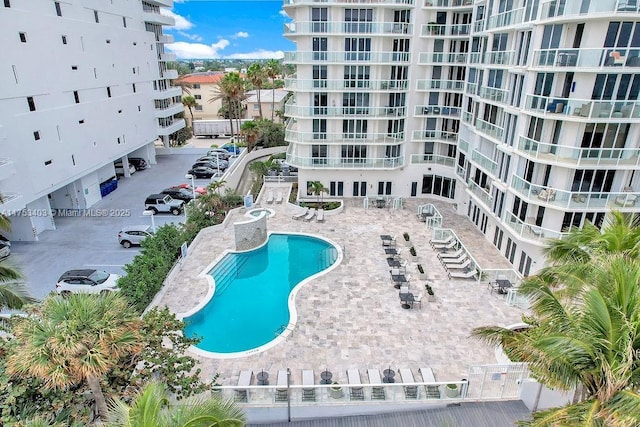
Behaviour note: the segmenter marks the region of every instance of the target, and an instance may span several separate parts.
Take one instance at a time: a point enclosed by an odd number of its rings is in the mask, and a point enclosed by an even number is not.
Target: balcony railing
[[[419,64],[422,65],[437,63],[435,64],[466,64],[468,55],[468,53],[450,52],[445,53],[441,52],[434,52],[428,53],[424,52],[419,54]]]
[[[504,132],[503,128],[491,123],[478,118],[475,125],[476,129],[481,132],[498,140],[502,141],[503,132]]]
[[[618,167],[631,168],[640,166],[640,151],[636,148],[613,148],[609,147],[593,148],[586,148],[563,145],[552,144],[540,142],[520,135],[517,150],[534,159],[546,163],[560,163],[568,165],[572,167]]]
[[[317,89],[342,91],[370,91],[374,90],[387,91],[399,91],[408,89],[408,80],[387,80],[371,79],[368,77],[365,79],[352,79],[348,80],[342,79],[307,79],[285,78],[285,83],[284,88],[288,90],[293,90],[312,91]]]
[[[621,70],[626,70],[630,67],[636,68],[640,67],[640,49],[614,48],[608,48],[604,49],[596,48],[560,48],[556,49],[542,49],[534,50],[533,61],[533,67],[554,68],[598,68],[607,67],[602,71],[613,72]]]
[[[434,130],[415,130],[412,132],[412,136],[411,140],[414,142],[433,141],[440,141],[452,143],[455,143],[458,134],[455,132],[449,132]]]
[[[441,165],[449,167],[455,167],[455,158],[440,155],[428,154],[412,154],[410,157],[410,164],[434,164]]]
[[[455,167],[456,175],[457,175],[464,181],[462,182],[466,184],[465,179],[465,169],[464,167],[457,164],[456,165],[456,169]]]
[[[516,53],[515,51],[493,51],[484,53],[483,63],[489,65],[499,65],[510,66],[515,63]]]
[[[479,21],[475,21],[473,25],[473,31],[476,32],[480,32],[484,31],[485,21],[486,20],[477,20]]]
[[[489,101],[493,101],[503,103],[507,102],[509,91],[503,89],[484,86],[480,88],[479,95],[483,98]]]
[[[459,138],[458,142],[458,146],[459,150],[464,152],[467,153],[469,152],[469,142],[461,138]]]
[[[303,64],[311,62],[342,63],[360,62],[367,63],[391,64],[400,63],[409,63],[411,58],[411,54],[406,52],[399,52],[381,51],[377,52],[371,51],[334,51],[330,52],[318,51],[298,51],[294,52],[284,52],[284,62],[293,64],[298,63]]]
[[[474,149],[471,156],[471,160],[478,164],[481,168],[490,174],[494,177],[498,176],[497,175],[498,167],[497,163],[478,151],[477,149]]]
[[[567,118],[590,119],[598,121],[605,119],[610,119],[625,120],[631,118],[640,118],[640,104],[636,101],[627,101],[611,100],[597,101],[585,99],[581,99],[550,97],[535,95],[527,95],[525,105],[525,110],[544,115],[555,116],[564,116]]]
[[[424,0],[423,7],[426,8],[432,8],[430,7],[438,8],[461,7],[473,7],[473,0]]]
[[[476,95],[478,91],[478,84],[476,83],[467,83],[466,89],[465,92],[470,95]]]
[[[469,124],[473,126],[473,115],[471,112],[465,111],[462,114],[462,121]]]
[[[330,107],[304,106],[285,104],[285,115],[292,117],[316,117],[320,116],[325,117],[355,117],[378,118],[403,117],[407,115],[406,107],[372,107],[364,106]]]
[[[419,116],[438,116],[459,117],[461,110],[459,107],[443,106],[439,106],[429,105],[423,106],[417,105],[414,111],[414,115]]]
[[[422,91],[437,89],[440,89],[450,91],[463,91],[465,83],[463,80],[426,80],[422,79],[417,81],[417,90]]]
[[[631,191],[619,192],[575,191],[567,191],[552,187],[535,184],[531,183],[516,175],[512,175],[511,185],[511,189],[530,201],[554,207],[560,209],[614,209],[618,210],[626,208],[634,208],[640,195],[640,192]]]
[[[492,198],[488,191],[488,189],[484,189],[474,182],[470,180],[468,183],[468,188],[472,194],[478,198],[484,203],[486,207],[491,208],[492,204]]]
[[[413,34],[413,24],[397,22],[338,22],[316,21],[305,21],[301,22],[284,23],[284,36],[306,35],[322,33],[325,34],[357,34],[380,35]]]
[[[559,239],[565,236],[568,233],[562,233],[552,229],[544,228],[533,223],[527,223],[519,218],[511,212],[505,210],[502,218],[504,222],[515,234],[520,236],[525,239],[537,241],[542,244],[545,239],[551,238],[554,239]]]
[[[380,5],[401,6],[399,5],[413,6],[415,0],[358,0],[358,4],[364,4]],[[319,0],[284,0],[283,2],[285,7],[289,6],[304,5],[317,5]],[[352,5],[354,3],[349,0],[322,0],[322,3],[331,4],[348,4]]]
[[[376,133],[372,132],[368,133],[320,132],[303,132],[287,129],[285,132],[285,139],[290,142],[308,144],[320,144],[340,142],[345,144],[368,145],[375,145],[398,144],[404,142],[405,132],[391,133]]]
[[[358,158],[328,157],[312,157],[287,154],[287,162],[297,167],[308,168],[321,168],[344,169],[392,169],[404,166],[404,156],[395,157],[373,158],[372,157]]]
[[[513,25],[519,24],[523,22],[525,8],[521,8],[504,12],[489,17],[488,25],[488,29],[493,29]]]
[[[454,37],[468,37],[470,33],[470,24],[425,24],[421,26],[421,31],[420,36],[423,37],[432,37],[430,36],[439,37],[447,36]]]
[[[599,0],[588,3],[588,9],[583,9],[582,2],[572,1],[551,1],[543,3],[540,18],[542,20],[561,17],[580,16],[587,15],[597,17],[599,13],[602,16],[612,12],[623,13],[636,13],[640,12],[640,3],[634,1],[622,0]]]

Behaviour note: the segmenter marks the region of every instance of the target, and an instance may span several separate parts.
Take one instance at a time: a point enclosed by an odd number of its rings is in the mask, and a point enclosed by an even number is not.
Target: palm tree
[[[213,193],[214,191],[220,198],[220,191],[224,186],[226,184],[226,180],[219,180],[217,181],[211,182],[207,187],[208,191]]]
[[[132,307],[117,293],[109,293],[105,295],[81,294],[73,294],[65,298],[57,296],[49,297],[30,316],[19,319],[14,328],[14,339],[17,344],[7,358],[7,372],[12,376],[25,376],[34,377],[41,380],[46,388],[68,387],[86,381],[95,401],[98,414],[101,419],[107,412],[107,406],[101,383],[101,377],[113,369],[122,357],[138,353],[141,349],[142,338],[140,334],[141,321]]]
[[[312,194],[316,196],[318,201],[318,205],[322,208],[322,199],[321,201],[322,194],[328,192],[328,189],[325,187],[323,185],[320,181],[313,181],[309,184],[311,185]]]
[[[281,72],[281,65],[279,61],[275,59],[271,59],[267,61],[265,69],[266,75],[271,79],[272,83],[272,96],[271,117],[271,121],[274,122],[275,106],[275,79]]]
[[[221,99],[227,105],[232,137],[234,134],[233,120],[235,117],[239,121],[242,108],[242,103],[246,98],[246,94],[243,81],[238,73],[233,72],[225,75],[214,87],[212,96],[207,102],[214,102]],[[235,128],[239,130],[239,125]]]
[[[171,81],[171,85],[175,87],[180,87],[182,90],[182,92],[188,94],[186,95],[191,95],[191,94],[190,90],[193,89],[193,85],[190,83],[186,81],[181,78],[174,80]]]
[[[263,68],[260,63],[254,63],[249,66],[247,73],[247,77],[249,81],[252,85],[256,91],[257,96],[257,100],[259,108],[259,118],[262,119],[263,117],[261,99],[261,90],[266,76]]]
[[[260,134],[260,130],[257,124],[253,121],[248,121],[243,123],[240,129],[243,136],[244,134],[247,144],[247,152],[251,152],[255,146],[255,144]]]
[[[193,126],[193,122],[194,120],[192,108],[194,108],[198,106],[199,105],[196,100],[193,96],[188,95],[182,97],[182,102],[185,107],[187,107],[191,116],[191,126]]]
[[[113,402],[109,411],[107,425],[113,427],[168,427],[209,426],[226,427],[243,426],[245,422],[243,412],[231,401],[224,400],[211,396],[207,397],[197,396],[176,404],[171,403],[171,398],[165,386],[157,382],[151,382],[146,385],[130,406],[119,400]]]

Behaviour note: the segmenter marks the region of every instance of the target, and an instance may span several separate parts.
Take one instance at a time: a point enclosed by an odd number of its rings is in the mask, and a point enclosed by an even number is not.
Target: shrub
[[[412,257],[413,256],[417,256],[417,253],[414,247],[412,246],[409,250],[409,251]]]
[[[420,274],[424,274],[424,270],[421,264],[417,264],[417,268]]]
[[[404,240],[408,242],[409,240],[410,242],[410,237],[408,233],[406,232],[403,233]]]
[[[428,295],[433,296],[434,294],[434,292],[432,288],[429,284],[425,284],[425,289]]]

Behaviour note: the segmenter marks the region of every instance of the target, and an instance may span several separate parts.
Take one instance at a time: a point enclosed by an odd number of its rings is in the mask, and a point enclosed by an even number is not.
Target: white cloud
[[[182,31],[178,31],[178,34],[182,35],[184,37],[194,41],[199,42],[203,40],[204,39],[200,36],[196,34],[190,34]]]
[[[242,31],[238,32],[233,36],[236,38],[248,38],[249,36],[250,35],[246,32]]]
[[[288,15],[284,9],[282,9],[278,12],[279,14],[279,15],[285,18],[290,19],[291,19],[289,15]]]
[[[165,45],[166,47],[176,54],[177,57],[183,59],[188,59],[192,58],[205,59],[221,58],[220,51],[227,47],[229,45],[229,41],[225,39],[220,39],[216,43],[209,45],[199,43],[177,42]]]
[[[284,51],[271,51],[260,49],[259,50],[252,52],[231,54],[225,57],[232,59],[280,59],[284,57]]]
[[[195,25],[184,17],[175,13],[171,10],[165,8],[161,8],[161,14],[167,16],[174,18],[175,22],[175,26],[169,26],[165,27],[166,29],[187,30],[191,29]]]

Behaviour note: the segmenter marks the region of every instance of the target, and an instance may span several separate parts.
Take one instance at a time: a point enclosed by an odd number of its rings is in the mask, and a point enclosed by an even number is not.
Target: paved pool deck
[[[365,382],[368,368],[410,368],[419,382],[419,367],[432,367],[437,381],[466,379],[469,366],[497,363],[493,349],[469,336],[474,327],[489,325],[507,325],[520,322],[524,311],[507,305],[505,296],[490,292],[485,284],[472,280],[449,280],[428,242],[433,232],[416,218],[418,204],[433,203],[442,215],[444,228],[452,228],[483,269],[509,269],[510,265],[465,216],[458,215],[448,203],[424,199],[405,200],[404,209],[362,208],[362,199],[346,199],[344,211],[336,215],[326,215],[323,223],[291,219],[296,207],[285,203],[291,187],[279,185],[272,190],[285,192],[284,203],[267,204],[258,199],[258,204],[275,210],[275,216],[268,219],[268,232],[296,232],[309,233],[330,239],[344,249],[345,257],[339,267],[301,287],[296,300],[298,318],[296,327],[286,340],[263,352],[240,358],[214,359],[192,354],[201,362],[202,378],[209,379],[216,373],[220,374],[219,382],[223,385],[236,385],[240,370],[268,371],[275,382],[277,370],[291,368],[293,383],[300,384],[302,369],[314,369],[318,381],[320,372],[327,368],[332,371],[336,380],[346,382],[346,369],[358,368]],[[247,221],[244,212],[231,213],[226,230],[211,228],[202,231],[203,235],[191,247],[187,258],[168,282],[158,302],[178,314],[190,311],[207,297],[208,281],[197,276],[226,250],[234,250],[233,221]],[[433,283],[436,302],[422,301],[422,307],[403,309],[389,276],[389,271],[379,234],[397,235],[399,247],[403,247],[402,236],[407,231],[421,261]],[[411,277],[411,292],[417,295],[424,287],[418,276],[414,262],[408,262],[408,273]],[[403,259],[408,253],[408,248],[403,248]]]

